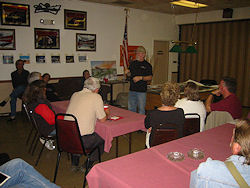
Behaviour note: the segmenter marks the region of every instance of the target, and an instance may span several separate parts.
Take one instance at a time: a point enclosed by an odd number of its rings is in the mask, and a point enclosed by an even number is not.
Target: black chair
[[[53,141],[55,141],[56,137],[54,136],[47,135],[43,135],[39,130],[39,127],[34,117],[33,113],[34,112],[30,110],[29,113],[30,114],[31,122],[34,128],[36,129],[37,133],[37,134],[33,139],[33,141],[35,137],[37,137],[35,143],[35,144],[32,151],[32,155],[33,155],[38,143],[39,139],[45,140],[44,141],[44,142],[41,149],[37,159],[35,163],[35,166],[37,166],[43,151],[46,143],[52,140]]]
[[[183,129],[174,124],[161,124],[157,126],[152,128],[150,138],[151,142],[150,143],[150,147],[165,143],[182,137],[183,135]]]
[[[189,113],[185,114],[184,128],[183,132],[183,136],[187,136],[195,133],[200,132],[200,115],[196,113]],[[191,116],[189,119],[188,116]]]
[[[67,152],[67,153],[84,155],[87,157],[86,162],[86,171],[85,171],[83,187],[85,187],[86,183],[86,175],[88,174],[89,168],[90,155],[97,149],[98,150],[99,162],[101,162],[101,157],[100,150],[98,146],[94,148],[90,149],[86,149],[82,140],[77,120],[75,116],[74,115],[68,114],[58,113],[55,118],[56,124],[56,131],[57,147],[58,151],[56,167],[54,177],[54,181],[53,181],[55,184],[58,169],[61,155],[62,152]],[[72,121],[66,120],[59,118],[60,116],[64,117],[68,117],[72,118]]]

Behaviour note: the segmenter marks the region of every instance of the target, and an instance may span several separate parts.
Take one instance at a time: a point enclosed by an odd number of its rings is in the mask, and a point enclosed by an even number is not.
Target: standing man
[[[25,70],[24,67],[24,63],[21,59],[17,60],[15,65],[17,70],[11,73],[12,84],[13,86],[13,90],[9,97],[0,103],[0,106],[4,106],[11,98],[10,104],[11,108],[10,118],[9,121],[11,121],[15,120],[16,112],[16,102],[18,97],[21,97],[25,89],[28,84],[28,82],[27,80],[29,75],[29,71]]]
[[[72,96],[66,113],[72,114],[77,118],[82,139],[86,149],[91,149],[98,146],[102,155],[104,149],[104,141],[95,131],[96,120],[102,122],[106,121],[109,114],[109,109],[104,110],[103,102],[101,97],[98,93],[100,87],[100,83],[98,79],[93,77],[89,77],[84,83],[84,87],[83,90],[74,93]],[[72,162],[73,170],[77,170],[79,162],[79,155],[72,155]],[[94,162],[94,161],[98,160],[98,151],[96,150],[90,157],[90,167]]]
[[[125,74],[126,74],[130,73],[130,85],[128,103],[128,108],[130,111],[137,112],[137,106],[139,110],[140,115],[141,114],[145,114],[146,96],[147,86],[147,82],[150,82],[152,79],[152,75],[153,75],[152,71],[152,67],[150,63],[149,63],[145,60],[146,52],[145,48],[143,46],[139,46],[136,51],[136,60],[131,63],[129,67],[129,70],[125,70]]]
[[[242,109],[241,104],[239,100],[235,94],[236,90],[236,85],[237,87],[236,80],[233,78],[229,77],[225,77],[220,81],[219,88],[211,93],[208,97],[205,104],[207,113],[208,112],[215,111],[225,111],[230,113],[234,120],[235,119],[240,118],[242,114]],[[215,103],[212,103],[214,95],[218,96],[222,95],[223,97],[224,98],[220,101]]]

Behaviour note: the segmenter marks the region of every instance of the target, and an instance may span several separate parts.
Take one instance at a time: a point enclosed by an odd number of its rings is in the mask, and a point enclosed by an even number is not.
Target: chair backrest
[[[31,119],[28,107],[27,106],[24,102],[22,105],[23,105],[23,109],[24,109],[27,117],[30,122],[31,122]]]
[[[183,132],[183,136],[187,136],[198,132],[200,131],[200,115],[196,113],[189,113],[185,114],[184,128]]]
[[[205,130],[207,130],[218,126],[226,123],[233,123],[234,121],[234,120],[229,112],[223,111],[213,111],[207,116],[206,123],[204,129]]]
[[[161,124],[153,128],[152,129],[150,137],[151,137],[151,143],[150,145],[151,147],[156,145],[163,144],[163,143],[171,141],[176,139],[182,137],[182,130],[178,130],[180,129],[174,124]]]
[[[78,124],[76,117],[73,115],[60,113],[56,115],[55,120],[56,129],[57,147],[59,152],[65,152],[77,154],[82,154],[86,155],[85,149],[82,141]],[[73,121],[61,119],[63,118],[66,116],[71,117]]]

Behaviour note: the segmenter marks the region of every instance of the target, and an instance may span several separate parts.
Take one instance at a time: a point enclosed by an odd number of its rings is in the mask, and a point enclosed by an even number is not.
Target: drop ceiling
[[[81,1],[85,1],[104,4],[109,5],[125,7],[139,9],[158,12],[172,14],[181,14],[196,13],[197,9],[188,8],[179,6],[174,6],[173,8],[169,2],[173,0],[79,0]],[[194,1],[195,0],[192,1],[201,3],[209,5],[207,7],[201,8],[197,11],[202,12],[217,10],[222,10],[226,8],[235,8],[246,7],[250,7],[250,0],[200,0]]]

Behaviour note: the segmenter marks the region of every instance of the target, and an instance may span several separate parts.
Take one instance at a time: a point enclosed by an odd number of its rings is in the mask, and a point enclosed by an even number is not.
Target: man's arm
[[[146,81],[151,81],[152,79],[152,75],[148,75],[150,76],[135,76],[133,79],[133,80],[135,83],[141,80]]]
[[[212,110],[211,109],[211,105],[213,101],[213,97],[214,99],[213,95],[215,95],[220,96],[221,94],[220,95],[220,90],[218,89],[216,90],[211,92],[211,93],[208,97],[205,103],[206,110],[207,112],[211,112]]]
[[[109,109],[105,109],[104,111],[106,115],[104,118],[100,119],[97,119],[101,122],[105,122],[108,118],[110,114],[110,113]]]
[[[11,75],[11,79],[13,88],[16,88],[16,82],[17,80],[16,79],[15,72],[12,72]]]

